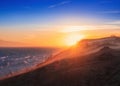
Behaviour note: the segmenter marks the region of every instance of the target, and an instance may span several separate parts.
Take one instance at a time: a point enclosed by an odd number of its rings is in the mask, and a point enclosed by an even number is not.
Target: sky
[[[27,43],[32,45],[41,46],[61,46],[65,45],[64,41],[63,40],[67,39],[67,36],[70,36],[71,33],[74,34],[77,32],[77,34],[86,35],[86,37],[97,37],[105,35],[115,34],[119,35],[120,23],[120,0],[0,0],[0,40],[5,40],[10,41]],[[99,33],[97,34],[97,32],[101,32]]]

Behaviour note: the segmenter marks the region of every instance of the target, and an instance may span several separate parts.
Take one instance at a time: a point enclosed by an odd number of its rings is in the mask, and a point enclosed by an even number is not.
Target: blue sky
[[[106,34],[106,35],[111,34],[119,34],[120,28],[120,0],[0,0],[0,39],[4,40],[21,42],[30,43],[39,43],[33,45],[38,45],[40,44],[44,46],[51,46],[56,44],[61,45],[59,41],[60,40],[62,41],[63,37],[64,39],[66,34],[69,36],[71,34],[60,33],[67,30],[68,33],[71,28],[71,31],[75,31],[74,29],[78,30],[77,31],[85,29],[85,30],[94,29],[113,29],[109,31],[102,30],[100,34],[100,31],[99,34],[95,32],[90,33],[89,36],[93,35],[93,37]],[[88,34],[88,32],[83,32],[84,34]],[[116,32],[115,29],[119,29]]]
[[[120,17],[120,4],[119,6],[120,0],[0,0],[0,25],[2,26],[6,26],[22,25],[36,23],[46,24],[52,21],[54,22],[55,21],[59,20],[59,17],[64,19],[63,15],[64,16],[74,16],[80,18],[84,16],[84,17],[89,19],[90,18],[95,18],[99,20],[103,19],[103,21],[119,21]]]

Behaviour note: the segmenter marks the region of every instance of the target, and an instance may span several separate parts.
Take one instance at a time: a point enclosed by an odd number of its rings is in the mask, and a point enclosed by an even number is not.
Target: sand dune
[[[107,37],[109,38],[98,39],[93,41],[93,40],[86,41],[78,43],[79,44],[75,46],[54,56],[46,61],[45,63],[37,65],[36,69],[26,73],[19,75],[3,80],[0,81],[0,86],[120,86],[120,48],[115,49],[117,48],[114,47],[118,47],[120,42],[118,41],[120,38],[118,37]],[[113,41],[117,40],[117,44]],[[104,41],[102,40],[105,39]]]

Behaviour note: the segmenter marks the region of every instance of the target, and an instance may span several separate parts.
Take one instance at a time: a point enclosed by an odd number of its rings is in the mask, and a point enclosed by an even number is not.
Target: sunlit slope
[[[1,81],[0,82],[0,86],[119,86],[120,84],[120,52],[119,43],[120,38],[118,37],[109,37],[107,38],[97,39],[91,40],[87,40],[81,41],[78,45],[74,46],[67,50],[62,52],[51,58],[46,61],[44,65],[40,68],[25,74],[24,74],[14,77]],[[38,65],[39,67],[41,66],[39,65]]]

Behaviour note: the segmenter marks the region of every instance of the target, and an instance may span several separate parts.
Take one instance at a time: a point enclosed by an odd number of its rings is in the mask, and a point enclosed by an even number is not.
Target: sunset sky
[[[29,44],[33,46],[63,46],[70,45],[69,41],[70,42],[78,41],[79,39],[88,38],[94,38],[112,35],[120,35],[120,0],[0,0],[0,40],[4,40],[7,41],[24,43]],[[72,40],[72,38],[74,39],[76,40]]]

